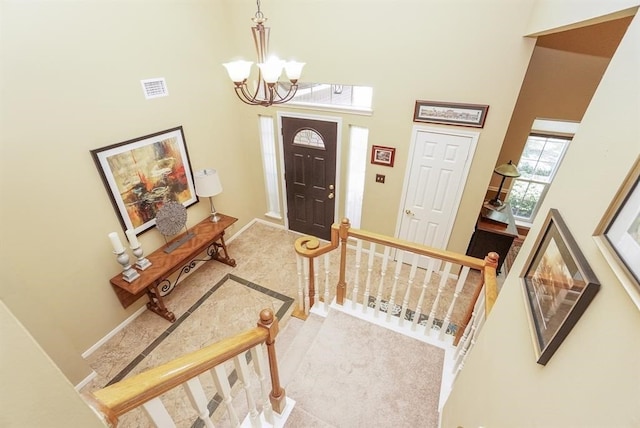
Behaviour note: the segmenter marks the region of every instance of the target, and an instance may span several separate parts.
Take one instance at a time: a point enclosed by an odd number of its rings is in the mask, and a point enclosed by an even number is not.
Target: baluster
[[[422,307],[428,284],[430,283],[435,263],[435,259],[430,258],[428,268],[425,275],[422,285],[421,292],[416,309],[412,323],[411,329],[415,331],[417,327],[420,317],[422,313]],[[415,258],[419,261],[420,257],[416,255]]]
[[[369,304],[369,300],[371,283],[371,278],[372,274],[376,243],[371,242],[369,248],[368,262],[367,271],[367,275],[364,295],[363,296],[362,309],[363,313],[366,313]]]
[[[209,410],[207,406],[208,400],[198,377],[194,377],[183,384],[187,395],[192,406],[198,414],[198,418],[203,422],[205,427],[210,428],[215,428],[215,427],[209,416]]]
[[[223,402],[226,406],[230,421],[230,425],[233,427],[239,427],[240,423],[236,411],[232,404],[231,388],[228,379],[224,364],[220,364],[209,371],[211,374],[218,393],[223,397]]]
[[[244,388],[249,413],[249,417],[251,424],[251,426],[255,428],[260,427],[260,421],[254,398],[251,392],[251,381],[249,375],[248,366],[246,360],[246,355],[243,353],[233,358],[235,368],[238,375],[238,380],[240,383],[240,387]]]
[[[362,249],[362,239],[357,239],[356,253],[355,270],[354,286],[352,294],[352,309],[356,310],[357,300],[357,295],[359,291],[359,278]]]
[[[319,277],[319,261],[317,257],[314,257],[313,260],[314,284],[315,284],[313,292],[314,292],[313,297],[313,305],[315,305],[318,301],[319,303],[319,290],[320,286]]]
[[[394,273],[394,278],[390,298],[388,304],[387,314],[386,321],[390,322],[392,314],[395,304],[395,296],[397,292],[397,286],[403,262],[404,251],[399,251],[399,254],[397,253],[396,267]]]
[[[330,300],[330,257],[328,253],[324,255],[325,269],[325,274],[324,297],[324,309],[325,313],[328,313]]]
[[[384,281],[386,273],[388,262],[390,247],[385,246],[382,264],[379,283],[376,298],[376,302],[374,314],[375,317],[378,317],[381,303],[384,285]]]
[[[443,271],[439,272],[441,276],[436,297],[432,305],[431,311],[430,311],[425,331],[425,335],[430,334],[432,326],[434,321],[437,308],[442,292],[446,285],[449,275],[452,266],[450,262],[447,262]]]
[[[458,367],[461,362],[465,357],[469,347],[471,338],[475,333],[477,326],[479,309],[478,302],[482,301],[481,305],[484,305],[484,297],[482,294],[478,299],[474,307],[471,318],[466,328],[459,344],[454,355],[455,362],[453,372],[455,373]]]
[[[450,323],[452,313],[456,302],[464,286],[470,269],[468,266],[464,266],[462,269],[458,278],[454,292],[453,298],[443,321],[441,331],[440,329],[439,339],[443,340]]]
[[[463,368],[465,362],[470,350],[474,347],[476,340],[478,334],[484,322],[485,314],[484,302],[478,309],[478,313],[475,319],[474,324],[473,333],[469,335],[469,342],[467,346],[463,356],[460,360],[457,370],[455,373],[454,380],[457,375]]]
[[[303,282],[303,262],[304,258],[297,254],[296,260],[297,262],[298,287],[298,307],[300,312],[304,312],[304,305]]]
[[[168,428],[175,428],[176,426],[168,412],[163,404],[160,399],[157,397],[146,402],[142,405],[145,411],[149,417],[157,427]]]
[[[269,388],[266,377],[268,370],[263,350],[263,344],[259,344],[251,349],[252,358],[254,363],[254,369],[258,376],[260,384],[260,401],[266,421],[272,425],[274,425],[274,418],[271,404],[268,398]]]
[[[310,274],[309,269],[313,259],[306,259],[303,263],[304,277],[304,285],[303,289],[304,297],[304,313],[308,315],[309,314],[310,300],[309,296],[310,278]]]
[[[412,263],[408,281],[406,290],[404,295],[402,304],[402,308],[398,323],[399,326],[403,326],[405,319],[411,293],[413,286],[414,279],[416,274],[418,265],[419,258],[416,254],[413,258],[413,263]]]

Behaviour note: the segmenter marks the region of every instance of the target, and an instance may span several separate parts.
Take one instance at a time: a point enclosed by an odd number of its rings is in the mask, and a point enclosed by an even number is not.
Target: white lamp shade
[[[263,78],[265,82],[270,83],[276,83],[281,75],[285,62],[274,57],[273,57],[263,63],[257,64],[260,69]]]
[[[199,170],[195,172],[195,188],[197,196],[208,197],[219,195],[222,191],[222,186],[218,175],[217,170],[209,168],[207,169]]]
[[[305,63],[301,62],[291,61],[287,61],[284,66],[286,74],[289,80],[293,81],[297,81],[300,77]]]
[[[235,83],[242,82],[249,77],[252,63],[251,61],[238,60],[233,62],[224,63],[223,65],[227,70],[229,76],[231,80]]]

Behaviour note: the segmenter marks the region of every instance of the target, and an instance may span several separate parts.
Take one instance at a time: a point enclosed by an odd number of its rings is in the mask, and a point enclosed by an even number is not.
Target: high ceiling
[[[622,18],[579,28],[537,37],[538,38],[536,46],[595,56],[611,58],[619,44],[633,16]]]

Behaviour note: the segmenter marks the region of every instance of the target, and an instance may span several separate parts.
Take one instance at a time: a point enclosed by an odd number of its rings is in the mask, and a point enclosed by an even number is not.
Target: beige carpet
[[[287,427],[315,426],[352,427],[405,426],[438,427],[438,407],[444,351],[438,348],[369,323],[332,309],[287,387],[287,395],[297,401]]]

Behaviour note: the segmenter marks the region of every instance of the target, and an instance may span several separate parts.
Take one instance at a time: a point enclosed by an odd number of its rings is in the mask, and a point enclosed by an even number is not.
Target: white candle
[[[125,233],[132,249],[139,248],[140,244],[134,231],[129,229],[125,231]]]
[[[125,250],[123,245],[120,240],[117,233],[116,232],[112,232],[107,235],[110,239],[115,253],[119,254],[123,252]]]

